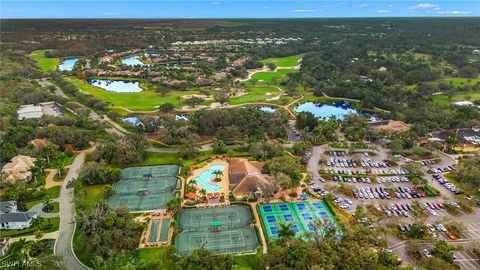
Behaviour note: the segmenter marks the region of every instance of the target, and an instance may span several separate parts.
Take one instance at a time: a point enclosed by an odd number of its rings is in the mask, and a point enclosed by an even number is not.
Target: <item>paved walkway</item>
[[[257,211],[256,208],[257,203],[250,203],[250,208],[251,206],[255,217],[256,223],[255,225],[258,226],[258,232],[260,233],[260,237],[262,241],[262,250],[263,254],[266,254],[267,252],[267,241],[263,231],[262,225]]]
[[[27,241],[35,240],[48,239],[57,239],[58,235],[58,231],[54,231],[56,232],[52,232],[44,234],[41,238],[35,238],[35,236],[34,235],[30,235],[19,237],[10,238],[10,242],[13,243],[14,243],[21,240],[21,239],[25,239]]]

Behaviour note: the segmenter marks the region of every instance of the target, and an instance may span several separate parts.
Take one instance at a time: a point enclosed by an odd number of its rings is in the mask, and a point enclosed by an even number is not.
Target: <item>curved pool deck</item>
[[[229,191],[228,164],[227,162],[219,159],[216,159],[202,167],[193,171],[192,177],[188,180],[190,181],[195,180],[196,184],[199,188],[204,189],[209,193],[214,192],[218,192],[228,194]],[[213,182],[214,176],[212,172],[216,170],[223,170],[223,175],[219,177],[222,179],[221,182]]]

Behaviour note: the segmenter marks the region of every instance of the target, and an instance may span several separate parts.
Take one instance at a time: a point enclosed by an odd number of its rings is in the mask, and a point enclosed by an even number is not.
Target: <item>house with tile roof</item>
[[[32,175],[30,169],[35,166],[34,161],[35,163],[36,159],[29,156],[19,155],[12,158],[11,161],[3,166],[2,171],[4,173],[7,175],[6,181],[11,182],[22,181],[31,179]]]

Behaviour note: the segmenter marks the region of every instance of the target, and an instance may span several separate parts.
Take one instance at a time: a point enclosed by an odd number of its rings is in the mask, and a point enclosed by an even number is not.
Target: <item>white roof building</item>
[[[43,112],[41,106],[36,106],[32,104],[28,105],[24,105],[22,106],[17,110],[18,118],[21,119],[28,118],[26,119],[35,118],[39,118],[43,116]]]
[[[456,102],[453,102],[453,105],[456,106],[472,106],[473,104],[472,102],[468,101],[460,101]]]

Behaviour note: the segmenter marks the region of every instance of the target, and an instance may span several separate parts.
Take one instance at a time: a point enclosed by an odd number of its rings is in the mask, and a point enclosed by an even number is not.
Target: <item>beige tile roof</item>
[[[7,181],[25,180],[29,178],[33,175],[32,174],[29,170],[34,166],[35,166],[34,162],[37,160],[28,156],[19,155],[12,158],[10,163],[5,164],[2,170],[4,173],[8,174]]]

